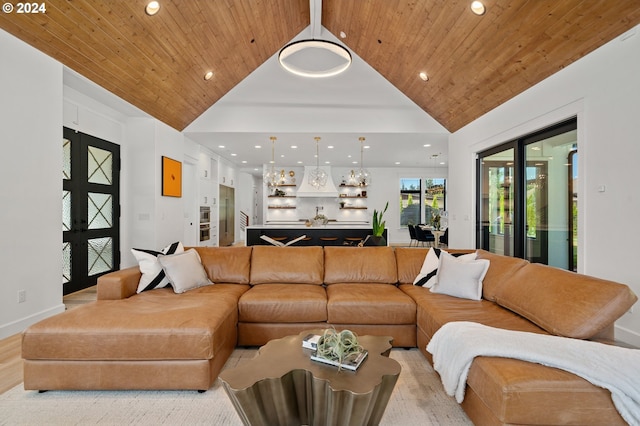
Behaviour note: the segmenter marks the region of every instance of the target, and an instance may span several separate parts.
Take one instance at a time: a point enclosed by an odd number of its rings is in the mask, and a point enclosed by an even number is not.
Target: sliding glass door
[[[532,262],[547,264],[569,270],[576,270],[577,254],[577,198],[574,186],[577,180],[577,168],[575,162],[577,155],[577,121],[573,119],[478,154],[478,229],[477,246],[495,253],[524,258]]]

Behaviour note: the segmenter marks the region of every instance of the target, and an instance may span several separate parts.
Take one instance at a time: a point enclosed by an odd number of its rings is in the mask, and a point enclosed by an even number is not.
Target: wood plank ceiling
[[[640,2],[636,0],[484,0],[488,10],[482,17],[471,14],[469,0],[323,0],[322,25],[338,37],[344,32],[343,42],[358,55],[452,133],[535,84],[640,23]],[[146,0],[108,1],[82,0],[48,0],[46,14],[0,14],[0,27],[177,130],[182,130],[301,31],[310,24],[309,0],[228,0],[224,1],[162,0],[160,13],[151,17],[144,13]],[[422,70],[430,76],[427,83],[417,77]],[[202,78],[209,69],[216,73],[210,81]]]

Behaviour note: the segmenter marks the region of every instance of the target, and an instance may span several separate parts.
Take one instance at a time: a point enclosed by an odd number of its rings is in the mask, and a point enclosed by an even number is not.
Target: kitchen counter
[[[315,227],[308,227],[303,223],[296,224],[294,222],[289,224],[283,223],[278,224],[256,225],[246,227],[246,245],[269,245],[273,243],[264,240],[261,236],[265,236],[271,239],[279,242],[285,244],[298,238],[304,236],[304,238],[291,244],[298,246],[357,245],[372,234],[371,225],[363,223],[358,224],[341,222],[331,222],[327,225]],[[388,240],[387,235],[387,230],[385,229],[383,236]]]

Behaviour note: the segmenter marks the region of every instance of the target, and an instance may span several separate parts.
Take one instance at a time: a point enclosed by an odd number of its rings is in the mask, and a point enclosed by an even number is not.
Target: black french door
[[[62,200],[63,222],[63,294],[68,294],[95,285],[98,277],[106,273],[119,269],[120,263],[119,221],[120,215],[119,185],[120,163],[120,149],[118,145],[65,127],[63,131],[63,189]]]

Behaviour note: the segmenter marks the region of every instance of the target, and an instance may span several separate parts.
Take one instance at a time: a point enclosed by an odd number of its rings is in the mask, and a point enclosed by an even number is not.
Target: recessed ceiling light
[[[325,164],[330,164],[330,161],[325,161]]]
[[[473,13],[480,16],[484,14],[486,12],[486,8],[484,4],[480,1],[477,1],[477,0],[472,2],[470,7]]]
[[[242,160],[242,163],[245,164],[247,163],[247,160]]]
[[[303,161],[297,161],[297,164],[303,164]]]
[[[226,147],[223,145],[219,145],[218,148],[223,149]]]
[[[213,77],[214,74],[213,71],[207,71],[204,75],[204,80],[208,81],[209,80]]]
[[[397,162],[396,160],[395,165],[400,165],[401,164],[398,160]]]
[[[158,1],[152,1],[147,4],[145,8],[145,12],[150,16],[152,16],[159,12],[160,6],[160,5]]]
[[[442,165],[445,165],[445,162],[441,162],[438,164]]]
[[[347,37],[346,33],[344,31],[340,31],[339,36],[340,34],[340,37],[344,39],[345,38]]]
[[[423,147],[431,147],[431,144],[424,144]]]
[[[231,153],[231,156],[237,156],[237,154],[235,153]]]
[[[371,147],[367,145],[366,146],[365,144],[364,149],[368,149]]]
[[[426,82],[427,80],[428,82],[429,78],[426,72],[420,72],[419,74],[419,78]]]
[[[259,149],[261,149],[261,145],[255,145],[254,148]]]
[[[292,145],[291,147],[292,149],[296,149],[299,147],[295,145]]]
[[[335,147],[332,145],[327,146],[328,149],[332,149]]]

